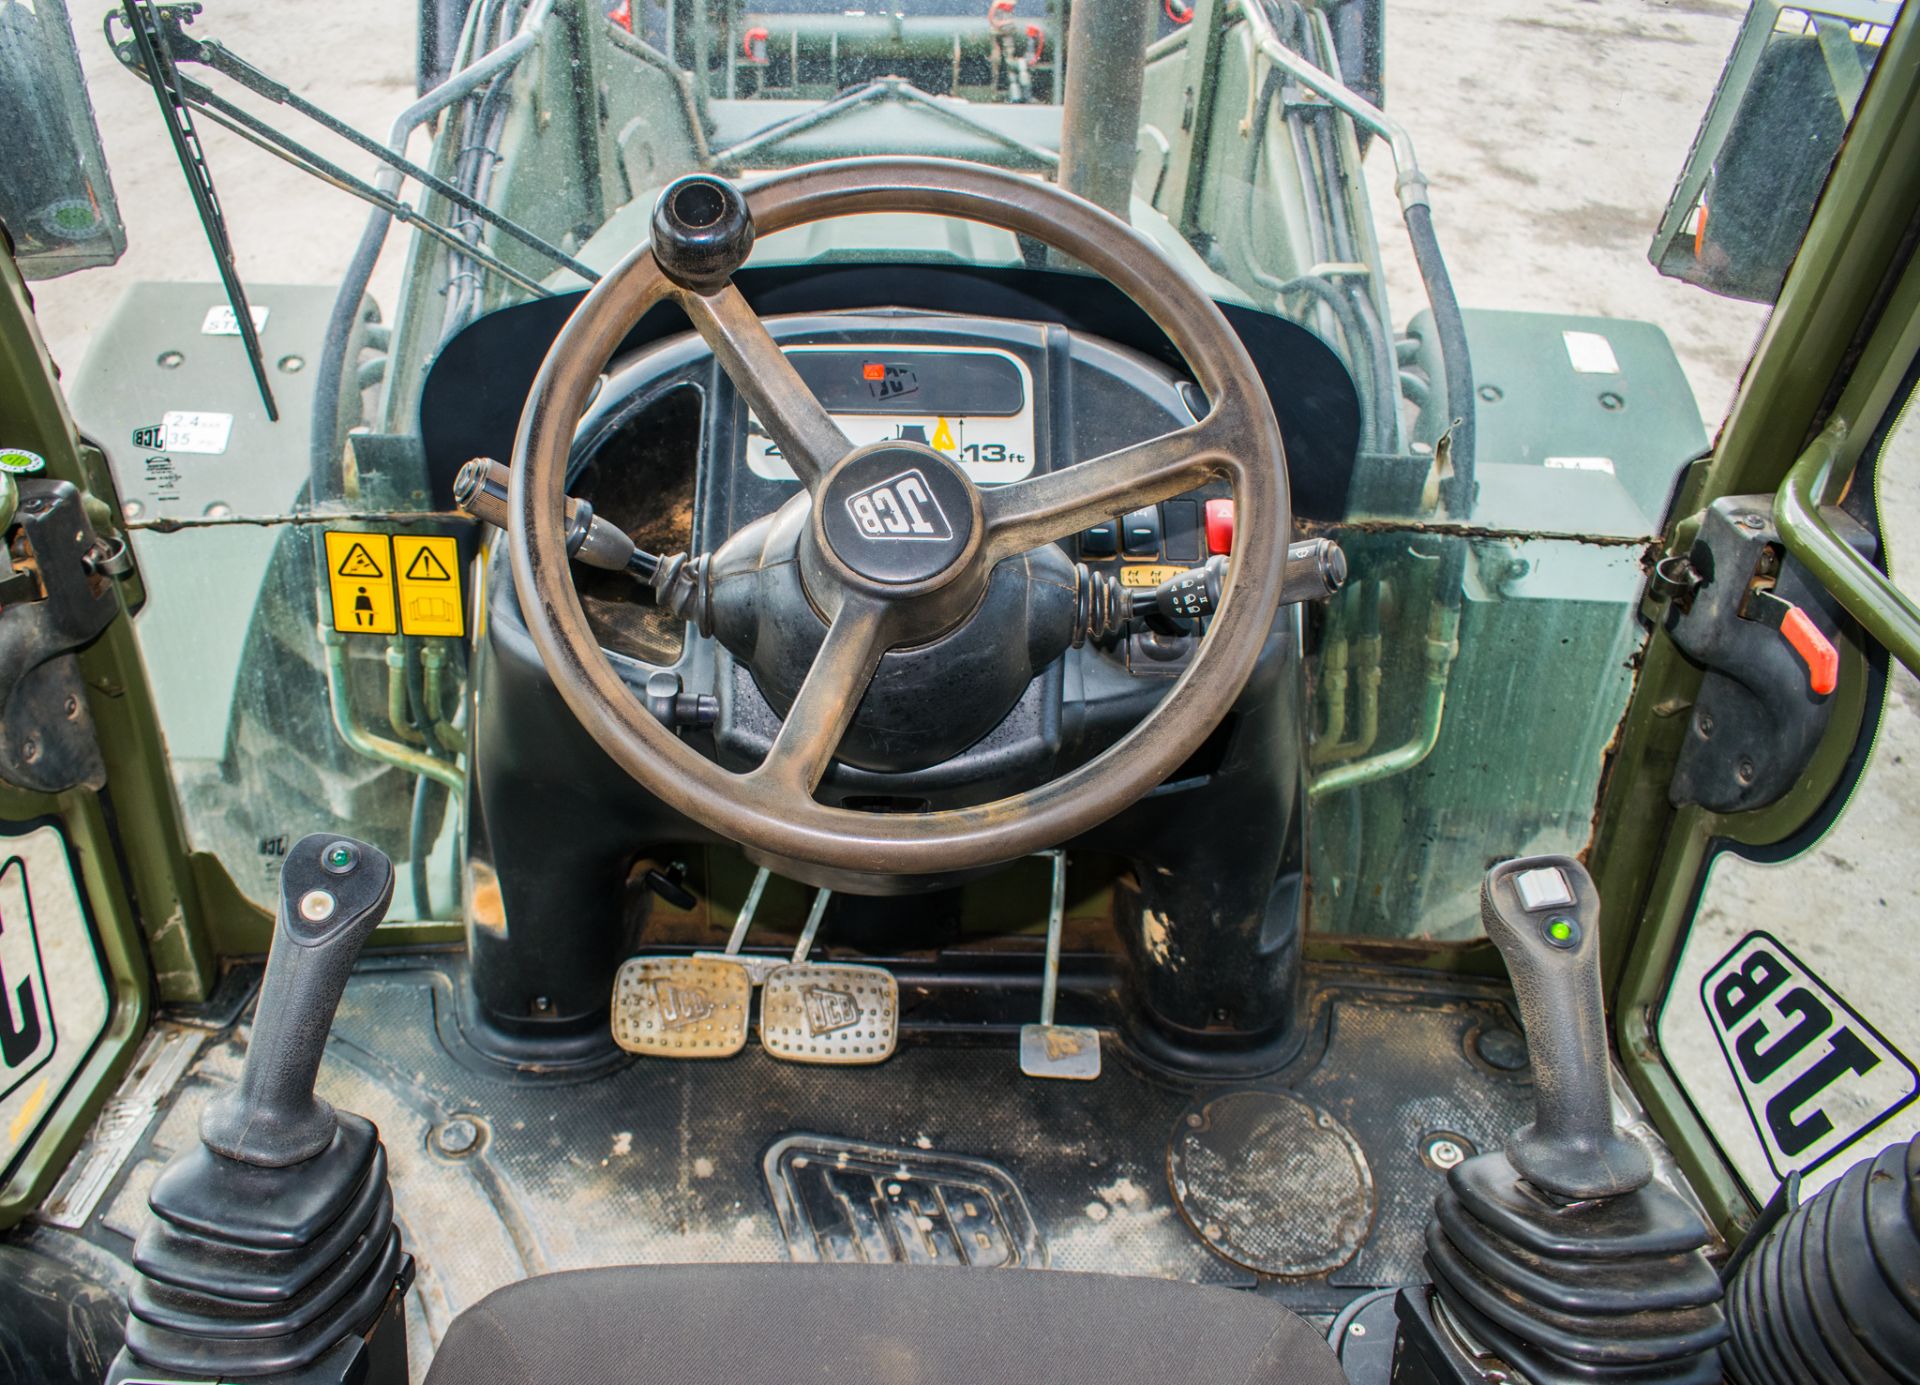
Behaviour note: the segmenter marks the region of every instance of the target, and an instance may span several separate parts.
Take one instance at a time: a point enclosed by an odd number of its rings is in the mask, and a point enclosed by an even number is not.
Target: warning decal
[[[343,633],[397,634],[396,607],[393,580],[393,556],[387,534],[329,530],[324,535],[334,628]]]
[[[393,538],[394,560],[398,577],[400,620],[403,633],[420,636],[461,636],[464,632],[461,585],[457,578],[458,566],[457,542],[453,537],[404,535]]]

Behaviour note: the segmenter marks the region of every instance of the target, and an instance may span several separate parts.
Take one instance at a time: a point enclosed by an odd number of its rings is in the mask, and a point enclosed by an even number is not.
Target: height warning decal
[[[450,536],[389,535],[380,533],[329,530],[324,534],[334,627],[342,633],[461,637],[465,632],[457,539]]]
[[[384,534],[330,530],[325,533],[326,557],[334,627],[342,633],[397,634],[392,552],[389,537]]]
[[[458,574],[457,541],[450,536],[406,536],[393,538],[395,568],[398,583],[401,627],[405,634],[423,636],[461,636],[464,632],[461,590]]]

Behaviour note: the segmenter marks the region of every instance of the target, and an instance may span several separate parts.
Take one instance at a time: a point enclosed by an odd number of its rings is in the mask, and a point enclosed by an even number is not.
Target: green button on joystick
[[[1545,924],[1546,939],[1557,948],[1570,949],[1578,945],[1580,934],[1579,926],[1573,921],[1564,917],[1554,917]]]

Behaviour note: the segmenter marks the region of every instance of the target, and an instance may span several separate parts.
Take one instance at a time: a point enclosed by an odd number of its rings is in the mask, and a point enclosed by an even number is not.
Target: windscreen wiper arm
[[[447,200],[462,211],[494,227],[588,283],[598,283],[599,273],[543,238],[293,91],[215,40],[196,40],[183,30],[199,11],[196,3],[155,6],[157,17],[165,26],[170,53],[180,61],[200,63],[225,76],[256,95],[295,111]],[[403,221],[431,231],[436,227],[404,202],[389,197],[203,85],[179,76],[175,73],[183,101],[210,115],[219,123],[322,179],[389,211]],[[456,246],[526,288],[531,284],[461,238]],[[107,39],[124,64],[135,55],[115,41],[110,27]]]
[[[279,417],[268,379],[262,349],[244,288],[237,273],[231,240],[173,59],[152,0],[122,0],[125,17],[149,82],[159,104],[172,146],[180,163],[204,231],[213,254],[269,420],[277,422]]]

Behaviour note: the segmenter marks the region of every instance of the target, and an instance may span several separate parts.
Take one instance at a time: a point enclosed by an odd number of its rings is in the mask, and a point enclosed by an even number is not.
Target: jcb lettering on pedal
[[[931,492],[921,471],[915,467],[855,493],[844,502],[861,536],[877,540],[947,540],[953,536],[951,524]]]
[[[1757,930],[1748,934],[1709,971],[1702,984],[1702,1002],[1775,1176],[1813,1170],[1856,1143],[1920,1094],[1920,1077],[1913,1065],[1776,939]]]

